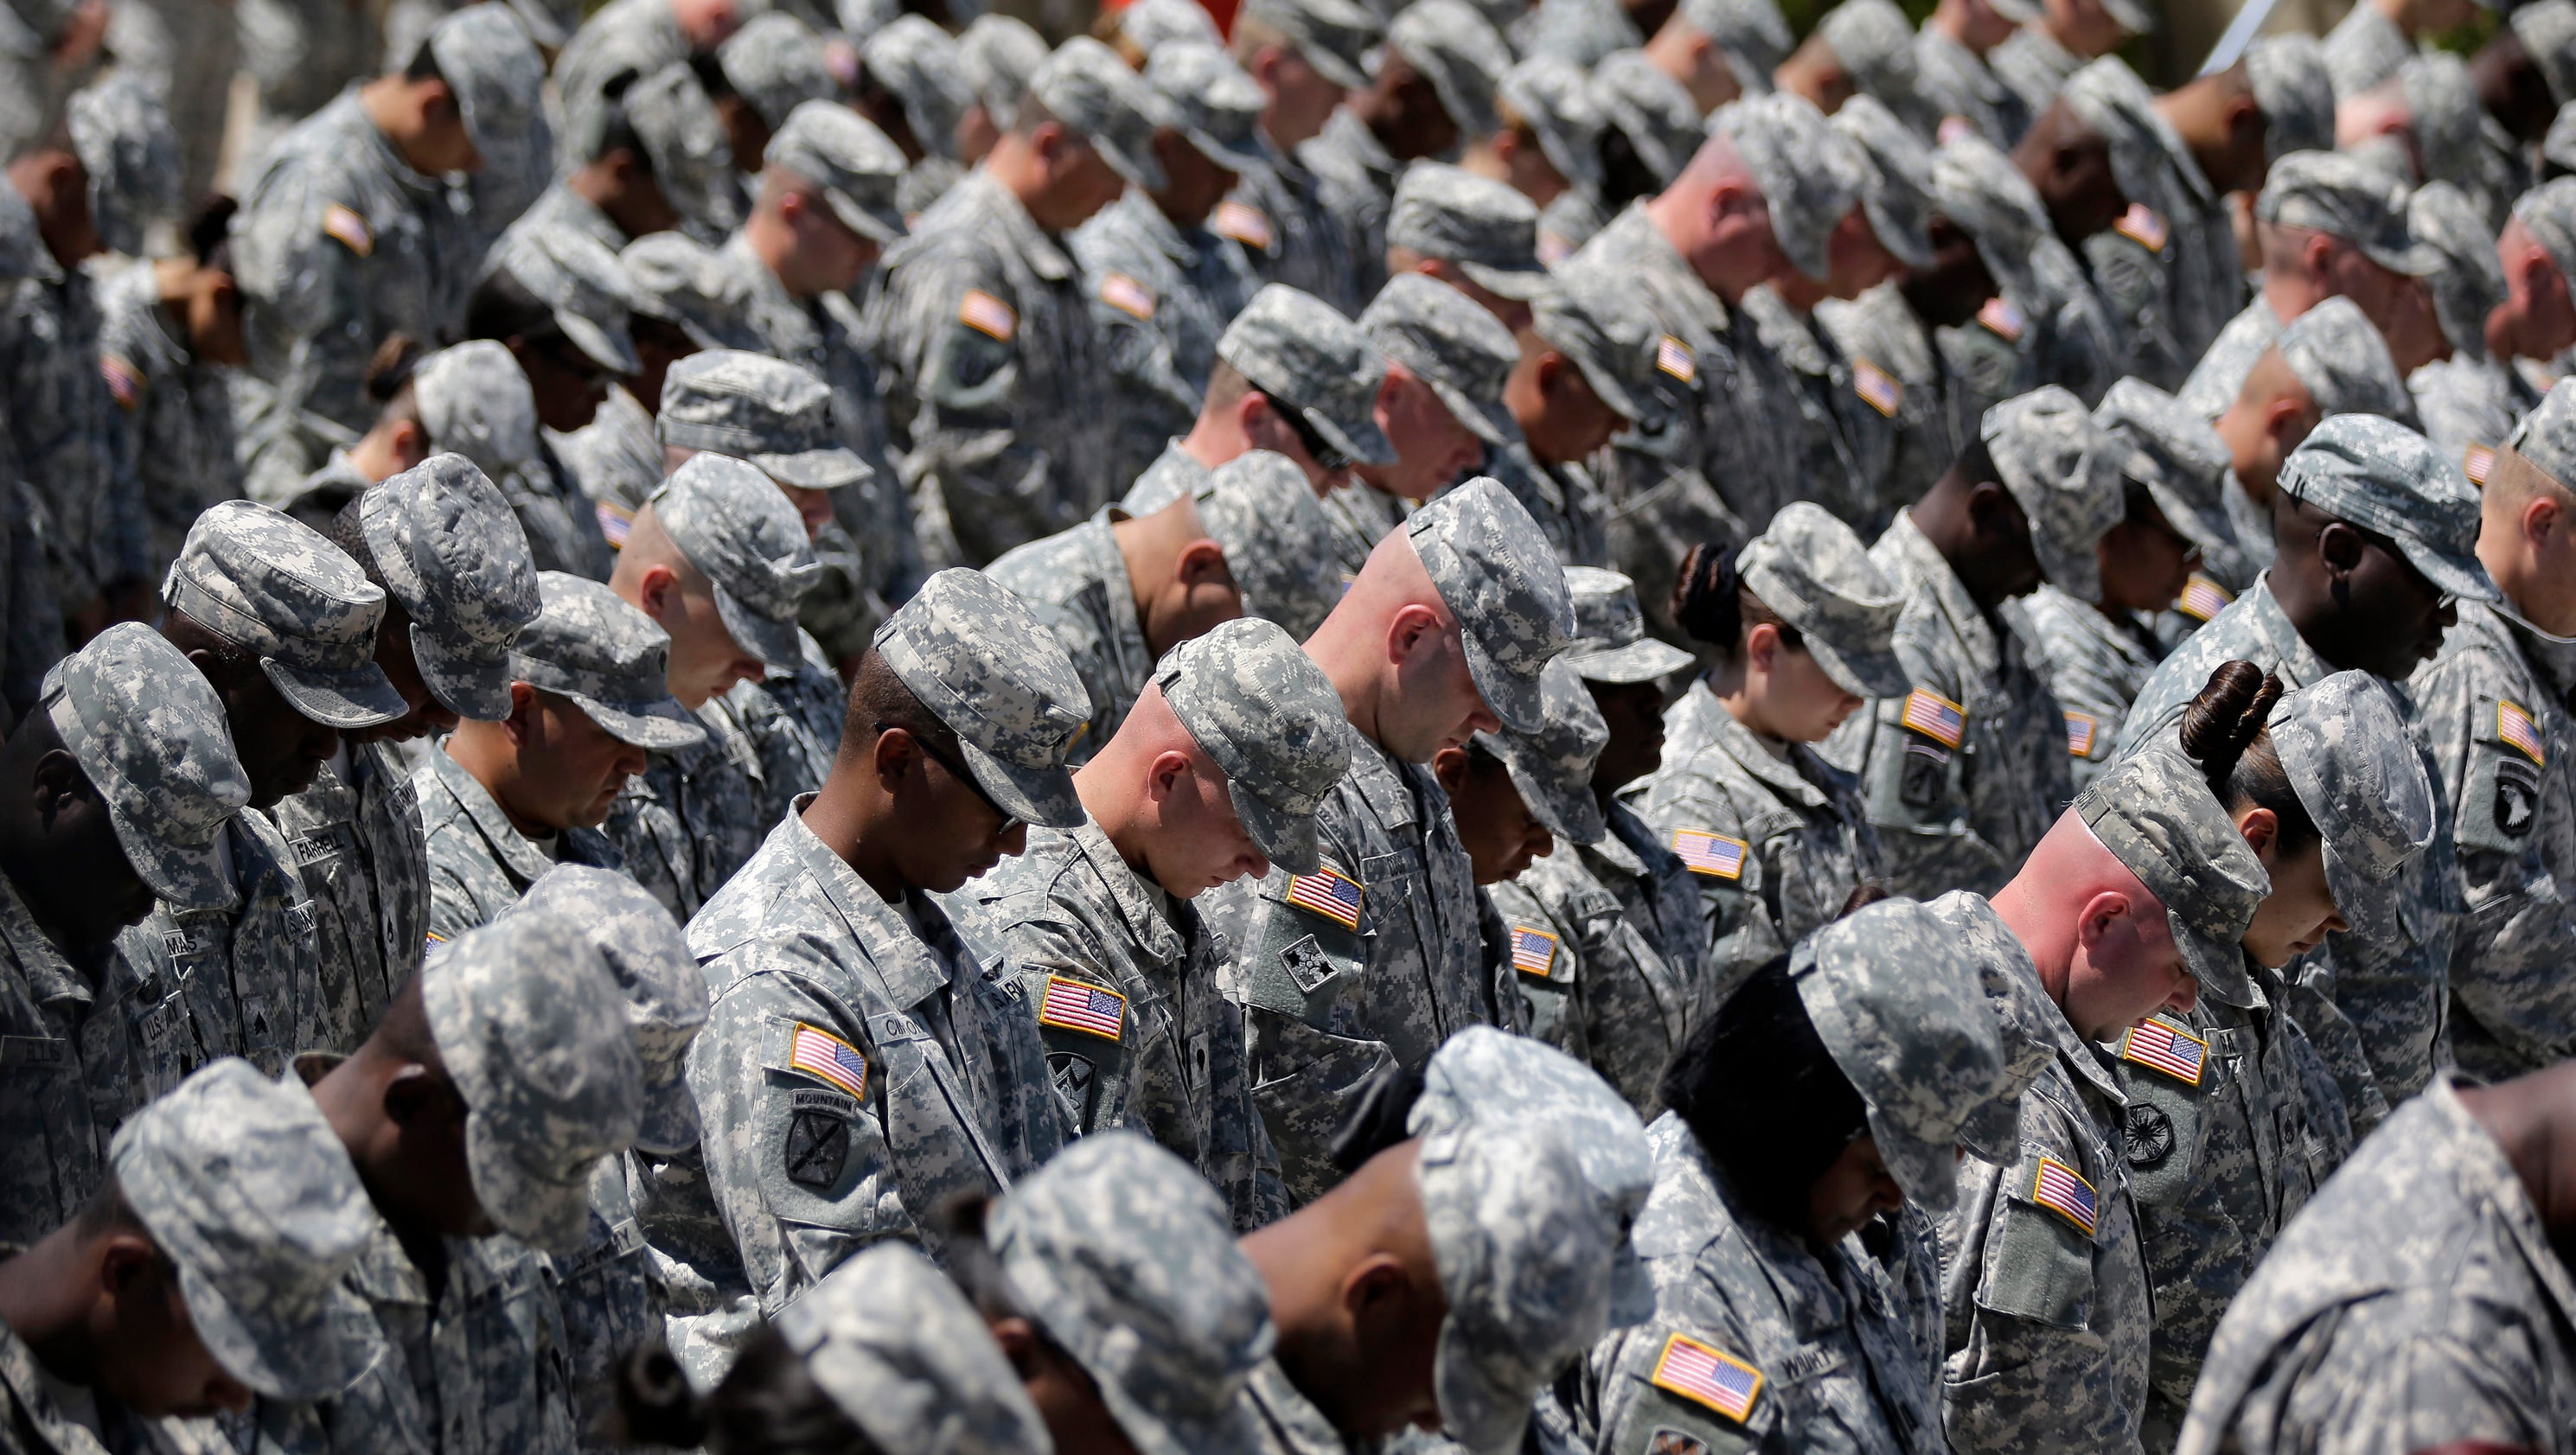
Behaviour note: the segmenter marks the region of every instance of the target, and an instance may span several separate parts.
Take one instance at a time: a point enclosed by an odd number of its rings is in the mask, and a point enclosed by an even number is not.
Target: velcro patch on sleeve
[[[2213,619],[2233,601],[2233,595],[2211,578],[2195,572],[2189,578],[2176,604],[2178,611],[2203,623]]]
[[[2097,1200],[2094,1186],[2070,1167],[2051,1158],[2041,1156],[2037,1163],[2030,1201],[2061,1215],[2088,1237],[2094,1233],[2097,1219]]]
[[[2026,329],[2026,321],[2018,309],[2000,294],[1989,299],[1980,309],[1976,317],[1977,322],[2006,343],[2018,342]]]
[[[1008,342],[1015,336],[1017,324],[1016,312],[1000,299],[981,290],[970,289],[963,295],[957,316],[959,321],[1002,342]]]
[[[1679,829],[1674,832],[1671,847],[1676,855],[1691,872],[1721,879],[1735,880],[1741,877],[1750,846],[1747,841],[1699,829]]]
[[[1904,388],[1896,379],[1866,359],[1856,357],[1853,364],[1855,394],[1883,416],[1893,417],[1901,406]]]
[[[1211,218],[1211,226],[1218,234],[1267,253],[1275,242],[1275,230],[1269,218],[1259,209],[1238,201],[1229,200],[1218,205]]]
[[[2509,700],[2499,700],[2497,707],[2497,734],[2500,741],[2517,749],[2527,756],[2535,766],[2546,767],[2546,754],[2544,742],[2537,724],[2527,710]]]
[[[1157,294],[1135,279],[1122,273],[1110,273],[1103,278],[1099,294],[1104,302],[1142,321],[1151,321],[1157,306]]]
[[[1352,931],[1358,930],[1364,901],[1362,886],[1325,864],[1312,874],[1294,875],[1289,879],[1284,898],[1288,904],[1320,915]]]
[[[1076,1031],[1114,1041],[1120,1039],[1127,999],[1118,993],[1081,981],[1050,975],[1037,1010],[1040,1025]]]
[[[867,1063],[862,1053],[835,1035],[806,1023],[796,1022],[790,1034],[788,1067],[815,1077],[863,1101],[866,1094]]]
[[[1656,365],[1660,371],[1684,384],[1695,382],[1696,372],[1695,355],[1689,347],[1676,337],[1669,335],[1662,335],[1657,346]]]
[[[2495,448],[2485,444],[2470,444],[2465,450],[2463,460],[2463,471],[2472,484],[2483,486],[2495,460]]]
[[[1964,705],[1918,687],[1908,693],[1900,714],[1900,725],[1932,739],[1951,749],[1958,749],[1964,737],[1965,711]]]
[[[335,203],[326,208],[322,222],[322,231],[346,247],[357,256],[363,258],[371,255],[374,241],[372,228],[362,215],[345,205]]]
[[[2169,239],[2169,225],[2160,214],[2141,203],[2133,203],[2114,225],[2116,231],[2145,247],[2151,252],[2161,252]]]
[[[1511,927],[1510,956],[1515,971],[1541,979],[1548,978],[1560,947],[1559,938],[1552,933],[1531,926],[1515,925]]]
[[[2099,720],[2090,714],[2069,709],[2063,712],[2068,752],[2073,757],[2089,757],[2099,735]]]
[[[100,358],[100,372],[115,402],[123,409],[130,412],[134,409],[142,389],[141,373],[130,362],[111,354],[102,354]]]
[[[2208,1051],[2207,1042],[2163,1020],[2153,1017],[2131,1028],[2123,1035],[2120,1051],[2122,1059],[2156,1070],[2189,1086],[2198,1086],[2204,1073]]]
[[[1650,1379],[1653,1386],[1709,1408],[1740,1424],[1748,1421],[1763,1388],[1764,1376],[1758,1368],[1701,1341],[1676,1332],[1669,1336]]]

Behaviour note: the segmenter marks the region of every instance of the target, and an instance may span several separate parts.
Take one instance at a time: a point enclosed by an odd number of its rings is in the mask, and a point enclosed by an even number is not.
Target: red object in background
[[[1239,0],[1197,0],[1211,14],[1221,35],[1230,36],[1232,23],[1238,8]],[[1104,12],[1113,13],[1124,9],[1131,0],[1105,0],[1101,7]]]

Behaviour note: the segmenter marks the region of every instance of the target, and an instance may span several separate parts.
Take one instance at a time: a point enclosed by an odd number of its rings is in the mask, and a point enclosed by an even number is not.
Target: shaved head
[[[2189,1009],[2196,999],[2196,983],[2183,963],[2163,904],[2091,830],[2076,811],[2060,815],[2011,883],[1993,897],[1992,903],[2032,956],[2042,984],[2076,1030],[2090,1040],[2110,1040],[2160,1008]]]

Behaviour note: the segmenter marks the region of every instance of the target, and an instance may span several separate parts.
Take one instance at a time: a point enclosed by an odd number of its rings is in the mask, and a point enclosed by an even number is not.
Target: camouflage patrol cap
[[[684,233],[674,230],[648,234],[629,243],[617,256],[632,288],[630,301],[633,314],[679,327],[699,349],[734,348],[751,337],[740,321],[744,308],[742,287],[715,252]]]
[[[652,894],[624,872],[562,863],[538,877],[521,898],[499,916],[535,915],[572,928],[599,952],[601,966],[619,991],[638,1059],[642,1113],[634,1144],[641,1151],[660,1156],[675,1156],[696,1144],[700,1130],[694,1099],[684,1078],[686,1054],[708,1017],[710,999],[705,977],[690,953],[679,924]]]
[[[1591,788],[1592,771],[1609,739],[1609,729],[1581,676],[1560,657],[1547,663],[1540,676],[1543,720],[1535,732],[1479,732],[1474,740],[1504,764],[1527,809],[1555,837],[1574,844],[1597,844],[1608,832],[1606,817]]]
[[[1919,108],[1913,25],[1892,0],[1844,0],[1824,13],[1815,33],[1822,38],[1857,91],[1899,115],[1910,114]]]
[[[1591,1187],[1567,1129],[1547,1124],[1483,1120],[1441,1130],[1419,1139],[1416,1173],[1435,1266],[1448,1307],[1435,1350],[1434,1387],[1445,1435],[1476,1455],[1503,1455],[1519,1446],[1536,1392],[1600,1339],[1610,1325],[1614,1268],[1626,1243],[1626,1230]]]
[[[1706,140],[1698,111],[1687,90],[1651,62],[1641,51],[1630,49],[1604,56],[1593,68],[1589,95],[1606,128],[1622,135],[1659,184],[1670,185]]]
[[[895,201],[897,185],[907,166],[902,153],[881,131],[850,108],[828,99],[800,103],[774,134],[764,154],[764,163],[800,177],[818,189],[837,220],[860,236],[883,244],[905,236],[907,228]]]
[[[1718,43],[1743,92],[1752,95],[1766,94],[1772,89],[1774,72],[1794,46],[1794,37],[1775,0],[1682,0],[1678,12],[1685,25]]]
[[[1981,423],[1981,434],[2001,481],[2029,520],[2034,548],[2048,579],[2065,592],[2087,602],[2098,598],[2101,588],[2096,545],[2125,515],[2120,473],[2127,447],[2111,437],[2064,387],[2051,385],[1992,406]]]
[[[1739,553],[1736,565],[1744,586],[1794,630],[1824,673],[1845,691],[1866,698],[1900,697],[1910,690],[1910,678],[1891,645],[1904,600],[1898,588],[1882,573],[1850,527],[1813,502],[1793,502],[1776,513],[1769,528]]]
[[[1114,14],[1119,35],[1135,47],[1148,62],[1167,44],[1186,43],[1219,46],[1224,42],[1210,13],[1195,0],[1134,0]]]
[[[1519,438],[1518,424],[1502,401],[1503,385],[1520,357],[1511,332],[1487,308],[1447,284],[1420,273],[1400,273],[1388,280],[1358,320],[1361,330],[1387,359],[1426,382],[1456,420],[1489,446],[1504,446]]]
[[[1346,459],[1376,465],[1392,464],[1396,452],[1375,420],[1375,402],[1386,377],[1386,359],[1357,325],[1323,300],[1283,284],[1270,284],[1259,290],[1219,337],[1216,354],[1262,393],[1300,416],[1325,442]]]
[[[2175,945],[2203,991],[2227,1005],[2242,1007],[2255,1003],[2239,942],[2271,888],[2269,877],[2212,792],[2199,768],[2175,748],[2160,745],[2120,761],[2077,796],[2072,808],[2102,844],[2163,904]]]
[[[2412,396],[2398,371],[2381,334],[2349,296],[2325,298],[2284,328],[2274,345],[2322,414],[2365,413],[2412,420],[2415,413]]]
[[[2205,550],[2231,543],[2235,539],[2220,495],[2232,460],[2226,445],[2209,422],[2171,395],[2138,377],[2126,377],[2114,384],[2094,411],[2094,418],[2113,438],[2131,447],[2123,468],[2127,478],[2144,487],[2168,523],[2189,542]]]
[[[534,463],[540,438],[532,389],[521,367],[505,345],[493,340],[474,340],[439,351],[422,360],[412,375],[414,401],[432,448],[461,455],[490,478],[498,479]]]
[[[2514,9],[2507,18],[2514,33],[2545,82],[2553,100],[2562,106],[2576,101],[2576,4],[2568,0],[2542,0]]]
[[[1349,752],[1344,705],[1329,679],[1287,631],[1271,621],[1247,617],[1228,622],[1167,652],[1152,678],[1185,730],[1226,776],[1229,796],[1243,827],[1272,863],[1293,873],[1312,873],[1320,861],[1314,816],[1321,802],[1348,772]]]
[[[2343,414],[2323,421],[2282,465],[2277,488],[2327,514],[2390,541],[2439,592],[2472,600],[2495,601],[2499,592],[2474,552],[2481,518],[2480,497],[2455,463],[2412,429],[2375,414]]]
[[[1106,45],[1079,35],[1063,43],[1031,79],[1029,93],[1051,115],[1092,145],[1105,161],[1127,181],[1150,192],[1162,189],[1168,183],[1151,150],[1155,106],[1142,80]]]
[[[268,680],[300,714],[341,730],[368,727],[403,717],[410,709],[373,659],[385,597],[349,557],[317,532],[274,509],[245,500],[228,500],[199,515],[163,583],[164,604],[228,641],[255,653]]]
[[[728,185],[736,167],[725,127],[690,64],[676,61],[633,82],[619,98],[620,107],[646,153],[655,185],[683,217],[717,229],[729,229],[739,221]]]
[[[1584,71],[1561,57],[1534,54],[1516,63],[1498,82],[1497,99],[1535,136],[1548,163],[1579,191],[1597,191],[1601,181],[1599,139],[1602,123]]]
[[[757,464],[725,455],[704,453],[690,457],[657,487],[647,501],[663,529],[694,566],[709,579],[722,623],[735,642],[774,668],[791,669],[803,661],[796,623],[798,609],[821,575],[799,513]]]
[[[2184,202],[2168,179],[2173,165],[2166,139],[2170,132],[2155,112],[2153,94],[2123,59],[2111,54],[2088,63],[2067,80],[2060,95],[2080,123],[2104,141],[2116,183],[2127,201],[2171,216]]]
[[[986,1240],[1030,1319],[1091,1378],[1112,1418],[1141,1455],[1246,1455],[1265,1447],[1259,1413],[1241,1394],[1276,1344],[1266,1284],[1232,1236],[1225,1206],[1196,1170],[1137,1132],[1120,1129],[1084,1137],[1011,1189],[988,1213]]]
[[[2415,239],[2408,223],[2406,186],[2360,160],[2337,152],[2308,151],[2287,155],[2272,165],[2255,207],[2258,219],[2275,225],[2308,229],[2347,241],[2380,266],[2414,277],[2437,268],[2439,259]]]
[[[1867,164],[1854,144],[1831,128],[1823,114],[1803,97],[1782,91],[1767,96],[1738,100],[1720,108],[1709,120],[1708,131],[1729,141],[1765,195],[1774,234],[1791,264],[1807,277],[1820,280],[1829,274],[1829,236],[1859,199]]]
[[[958,160],[958,124],[974,101],[961,78],[955,40],[944,30],[921,14],[901,14],[862,42],[859,61],[870,78],[895,96],[919,145],[936,156]]]
[[[974,570],[951,568],[936,573],[877,629],[873,644],[902,683],[953,733],[976,784],[1005,815],[1043,827],[1073,828],[1085,820],[1065,765],[1068,749],[1089,718],[1089,697],[1063,650],[1017,597]]]
[[[495,722],[510,715],[510,646],[540,611],[537,575],[521,525],[495,485],[464,456],[442,452],[362,493],[358,509],[361,531],[388,593],[410,618],[408,640],[423,683],[441,703],[464,718]]]
[[[1485,702],[1507,729],[1535,732],[1545,718],[1540,676],[1546,662],[1564,650],[1573,635],[1573,617],[1562,568],[1529,512],[1496,480],[1479,476],[1429,502],[1410,517],[1404,527],[1443,603],[1459,622],[1463,646],[1474,682]]]
[[[1604,269],[1569,269],[1557,274],[1532,300],[1531,332],[1542,342],[1571,361],[1599,400],[1628,422],[1653,429],[1663,421],[1657,362],[1663,333],[1657,321],[1629,282]]]
[[[2564,488],[2576,489],[2576,384],[2562,378],[2517,424],[2503,444]]]
[[[958,56],[962,75],[996,127],[1010,126],[1031,78],[1044,63],[1050,50],[1039,33],[1020,18],[990,11],[975,18],[958,36]]]
[[[2479,150],[2484,146],[2482,123],[2484,113],[2462,57],[2443,51],[2424,51],[2409,59],[2398,71],[2398,80],[2425,179],[2476,176]]]
[[[154,1244],[176,1269],[182,1299],[198,1339],[226,1372],[263,1397],[301,1404],[328,1398],[345,1390],[387,1348],[373,1318],[333,1316],[349,1296],[336,1287],[369,1242],[379,1220],[348,1153],[308,1091],[267,1078],[244,1059],[226,1057],[206,1065],[127,1119],[114,1135],[110,1158],[117,1188]]]
[[[1472,282],[1502,297],[1528,302],[1549,284],[1550,273],[1536,255],[1538,211],[1527,197],[1511,185],[1446,163],[1426,160],[1412,163],[1397,184],[1386,226],[1387,244],[1455,264]]]
[[[2052,230],[2048,215],[2033,186],[2006,155],[1983,137],[1963,131],[1940,145],[1933,154],[1932,191],[1939,211],[1971,236],[1981,260],[1996,280],[2011,286],[2031,278],[2031,255]]]
[[[2143,0],[2102,0],[2103,7],[2122,28],[2131,35],[2143,35],[2155,30],[2157,12],[2146,5]]]
[[[632,377],[642,370],[629,330],[627,298],[632,290],[616,257],[597,241],[567,226],[513,227],[495,248],[492,271],[509,275],[549,308],[554,325],[598,368],[621,377]]]
[[[157,223],[176,221],[185,203],[178,139],[160,100],[133,74],[116,74],[69,97],[66,119],[73,149],[86,175],[91,219],[108,251],[138,258],[144,250],[146,230]]]
[[[1380,39],[1380,23],[1368,9],[1349,0],[1247,0],[1239,13],[1286,36],[1303,60],[1333,84],[1348,90],[1363,89],[1370,84],[1369,54]]]
[[[1867,1123],[1881,1157],[1911,1203],[1936,1212],[1952,1206],[1962,1129],[2006,1081],[2005,1056],[1995,1016],[1987,1006],[1979,969],[1949,928],[1917,902],[1893,898],[1867,906],[1822,928],[1792,949],[1789,972],[1818,1037],[1865,1104]]]
[[[62,270],[41,238],[33,212],[24,197],[13,187],[0,187],[0,284],[31,278],[46,282],[60,281]]]
[[[2511,215],[2542,245],[2562,277],[2576,278],[2576,177],[2560,177],[2524,193],[2514,204]]]
[[[659,625],[604,584],[564,572],[545,571],[538,578],[542,609],[513,644],[510,661],[512,679],[572,700],[600,728],[624,743],[657,751],[671,751],[703,742],[705,731],[668,690],[668,636]]]
[[[2433,790],[2405,718],[2388,683],[2361,671],[2337,672],[2281,698],[2268,719],[2267,730],[2284,772],[2320,834],[2327,883],[2339,913],[2365,941],[2381,945],[2402,944],[2405,934],[2394,879],[2430,843],[2436,824]]]
[[[833,392],[813,371],[781,359],[747,351],[709,350],[678,361],[667,371],[654,429],[663,446],[707,451],[752,463],[781,484],[804,489],[836,489],[870,480],[875,472],[841,442],[832,420]]]
[[[2576,102],[2562,103],[2541,144],[2541,153],[2545,162],[2564,171],[2576,171]]]
[[[552,150],[551,135],[540,102],[547,67],[527,31],[505,4],[487,0],[447,15],[430,32],[426,44],[439,74],[453,93],[465,130],[485,169],[506,176],[542,175],[542,160]]]
[[[808,101],[834,99],[838,86],[824,58],[824,43],[804,21],[783,10],[772,10],[749,18],[717,51],[717,62],[725,81],[774,134],[796,107]]]
[[[1632,579],[1614,570],[1567,566],[1565,574],[1575,625],[1573,639],[1561,657],[1584,681],[1623,685],[1655,681],[1689,666],[1696,658],[1677,647],[1649,636]]]
[[[1267,167],[1257,129],[1268,98],[1257,82],[1216,45],[1176,39],[1153,50],[1143,75],[1162,125],[1179,131],[1205,159],[1238,175]],[[1180,5],[1205,17],[1195,0],[1175,0]]]
[[[227,821],[249,801],[253,789],[238,760],[222,703],[205,677],[179,650],[142,623],[112,625],[60,663],[41,701],[57,733],[100,796],[126,859],[157,898],[179,910],[232,909],[241,899],[214,846]]]
[[[1928,269],[1934,262],[1929,233],[1934,206],[1928,187],[1932,163],[1930,148],[1889,109],[1871,96],[1856,96],[1847,101],[1831,118],[1834,129],[1856,145],[1866,163],[1859,200],[1880,243],[1909,269]]]
[[[1635,1110],[1593,1069],[1543,1041],[1476,1024],[1445,1040],[1422,1069],[1422,1089],[1406,1117],[1409,1136],[1426,1137],[1477,1123],[1548,1125],[1564,1130],[1583,1177],[1621,1234],[1611,1267],[1610,1326],[1623,1327],[1650,1316],[1655,1301],[1651,1276],[1626,1235],[1654,1189],[1654,1158]]]
[[[600,949],[581,931],[582,907],[566,905],[559,913],[518,913],[462,934],[417,973],[421,999],[440,1061],[466,1107],[466,1158],[474,1193],[492,1222],[515,1238],[558,1257],[580,1249],[588,1223],[590,1172],[602,1157],[631,1146],[640,1123],[643,1095],[638,1051]]]
[[[1513,62],[1509,46],[1490,21],[1463,0],[1414,0],[1389,25],[1384,43],[1430,81],[1440,103],[1463,137],[1489,136],[1500,126],[1493,104],[1498,84]]]
[[[2246,49],[2247,74],[2258,108],[2266,123],[2266,162],[2300,151],[2334,148],[2335,95],[2322,50],[2315,36],[2291,32],[2258,37]]]
[[[900,1455],[1027,1455],[1052,1449],[1048,1433],[1019,1376],[992,1340],[987,1324],[947,1274],[934,1267],[912,1245],[888,1240],[860,1251],[784,1306],[770,1323],[802,1360],[811,1379],[867,1438],[872,1448]]]
[[[1278,623],[1295,641],[1309,638],[1338,602],[1341,592],[1338,559],[1331,546],[1331,523],[1302,468],[1284,455],[1256,449],[1210,471],[1194,492],[1199,519],[1208,536],[1223,552],[1247,614]]]
[[[2468,195],[2447,181],[2435,180],[2416,188],[2409,201],[2409,226],[2420,241],[2440,255],[2441,266],[2425,278],[2444,335],[2457,353],[2473,357],[2485,351],[2484,324],[2493,310],[2507,299],[2507,289],[2497,249],[2497,234]]]

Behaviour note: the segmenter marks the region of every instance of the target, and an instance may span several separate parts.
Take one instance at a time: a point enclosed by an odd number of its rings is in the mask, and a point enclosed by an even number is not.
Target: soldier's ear
[[[2318,558],[2330,582],[2341,582],[2357,570],[2364,553],[2365,542],[2360,533],[2344,522],[2330,521],[2320,529],[2317,538]]]

